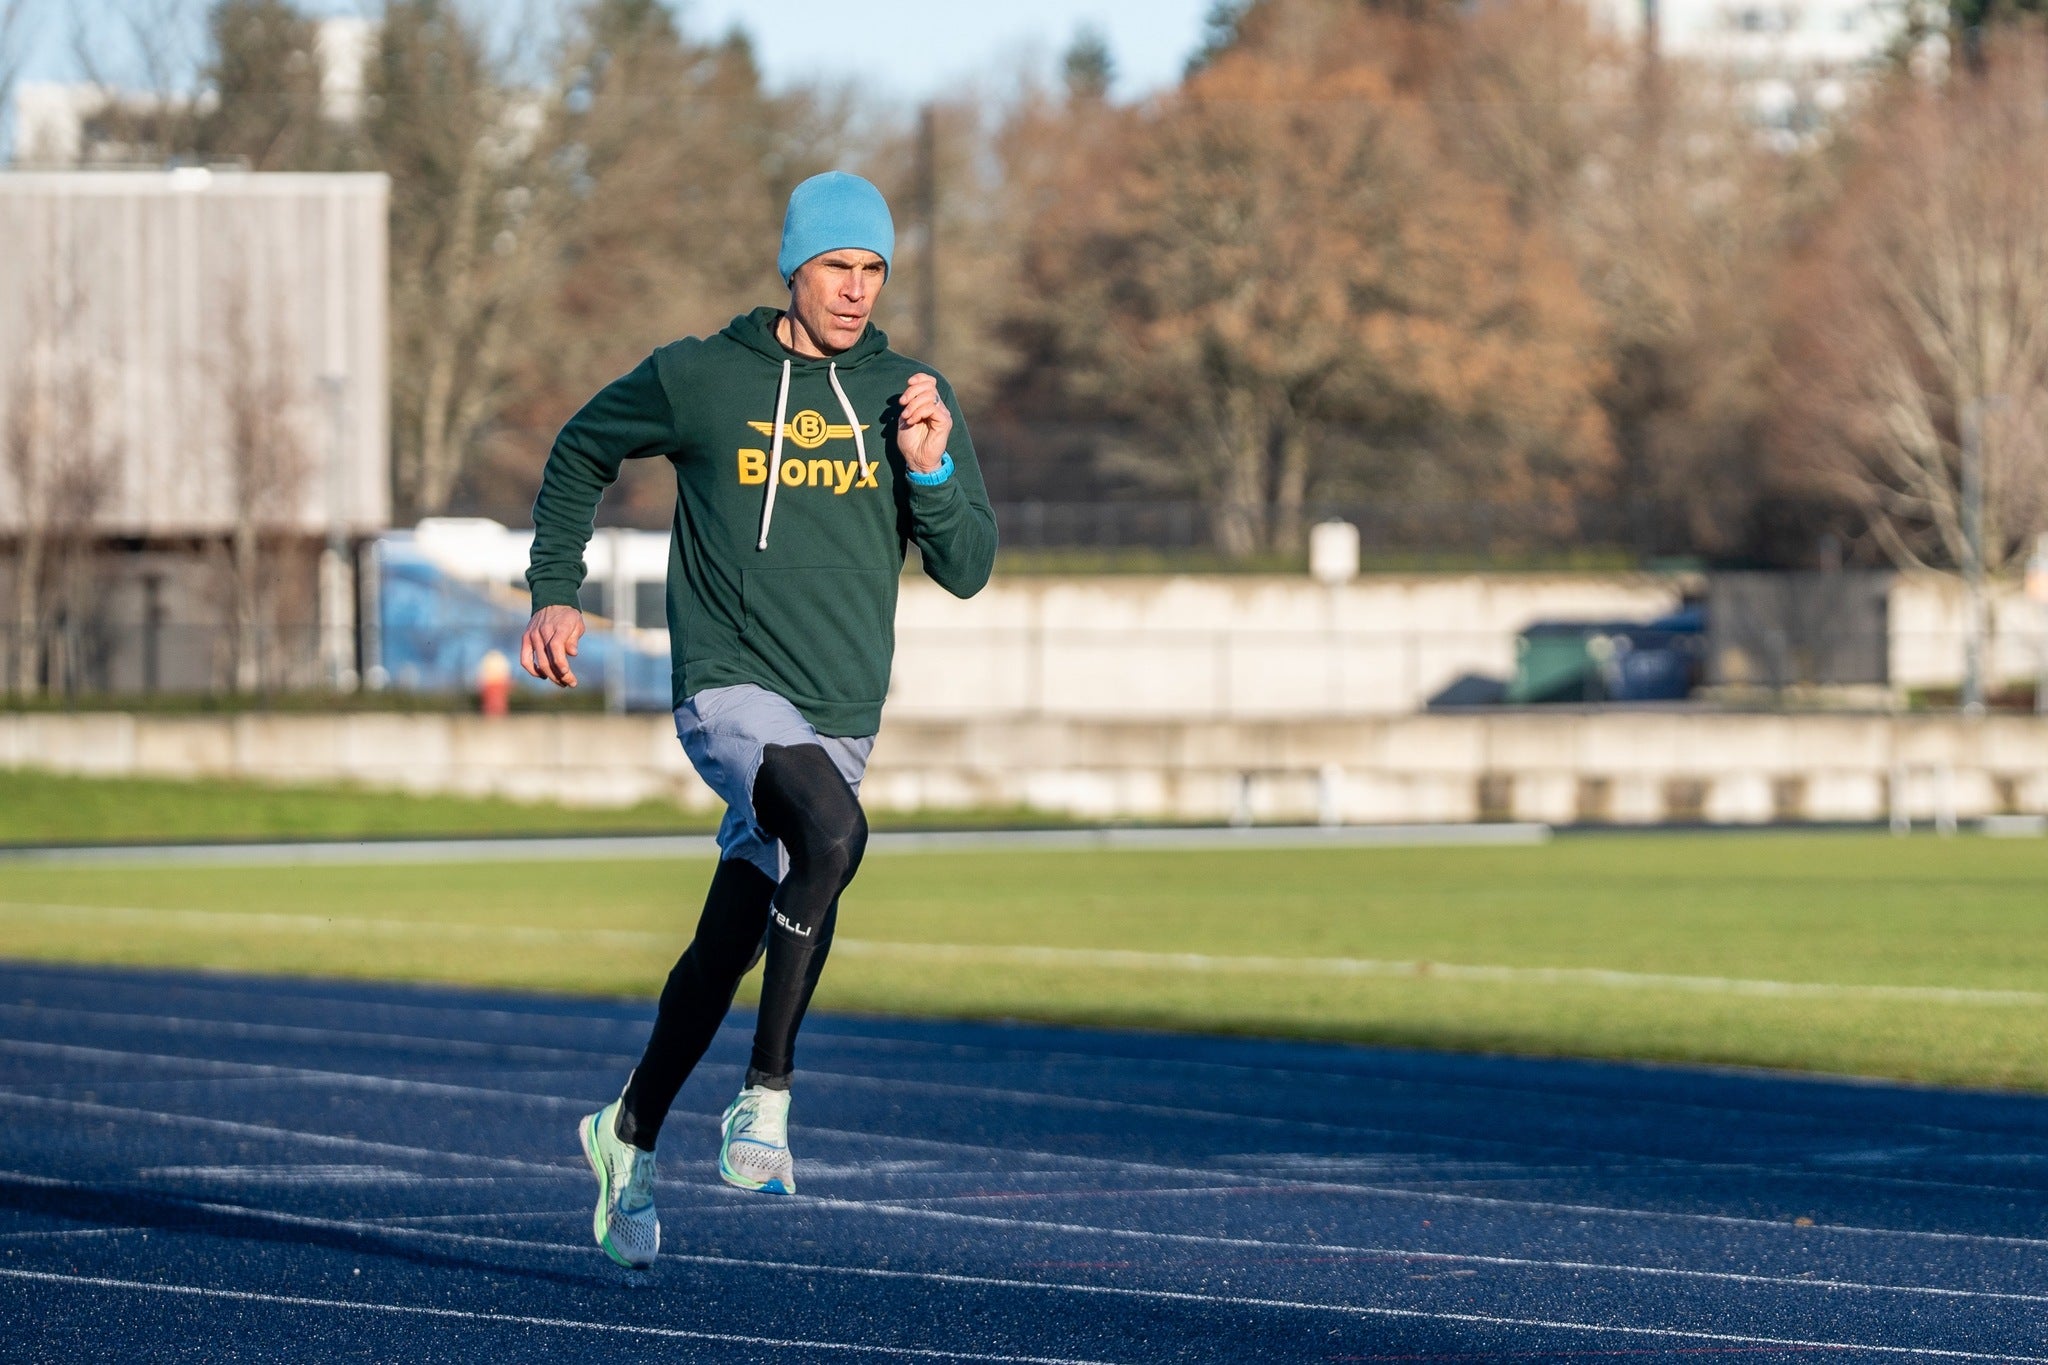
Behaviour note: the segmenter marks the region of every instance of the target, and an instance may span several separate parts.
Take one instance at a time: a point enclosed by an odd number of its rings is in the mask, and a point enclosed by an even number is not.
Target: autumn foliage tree
[[[1026,274],[1049,282],[1037,320],[1054,338],[1076,396],[1126,416],[1161,474],[1181,480],[1211,507],[1217,547],[1234,556],[1299,547],[1309,498],[1347,483],[1397,494],[1478,497],[1568,520],[1573,493],[1603,478],[1610,454],[1594,393],[1602,375],[1598,316],[1550,236],[1513,220],[1506,194],[1450,165],[1428,106],[1401,69],[1419,39],[1413,24],[1350,5],[1273,2],[1241,21],[1241,40],[1153,105],[1123,113],[1080,144],[1032,237]]]
[[[1577,0],[1516,0],[1476,9],[1442,31],[1431,96],[1450,145],[1467,171],[1508,192],[1518,220],[1545,228],[1562,244],[1601,317],[1606,370],[1598,391],[1617,454],[1612,500],[1623,520],[1615,529],[1639,551],[1750,554],[1766,544],[1786,488],[1773,472],[1769,433],[1779,392],[1776,347],[1785,316],[1782,280],[1793,248],[1829,200],[1825,145],[1766,139],[1736,84],[1711,70],[1674,61],[1645,62],[1639,48],[1598,27]]]

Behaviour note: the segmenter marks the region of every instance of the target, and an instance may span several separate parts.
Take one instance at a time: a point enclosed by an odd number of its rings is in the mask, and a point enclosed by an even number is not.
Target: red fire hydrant
[[[506,654],[492,649],[483,656],[477,671],[477,688],[481,713],[487,717],[501,717],[507,715],[513,681],[511,664]]]

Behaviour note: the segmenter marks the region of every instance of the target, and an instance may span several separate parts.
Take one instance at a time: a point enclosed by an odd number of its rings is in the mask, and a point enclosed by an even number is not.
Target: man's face
[[[873,251],[849,248],[826,252],[802,264],[791,278],[791,311],[802,328],[825,354],[836,354],[852,346],[862,335],[887,274],[883,259]]]

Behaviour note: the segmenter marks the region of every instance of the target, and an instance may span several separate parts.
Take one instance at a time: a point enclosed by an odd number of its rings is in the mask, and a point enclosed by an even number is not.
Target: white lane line
[[[0,848],[0,862],[90,866],[109,863],[172,865],[328,865],[710,858],[717,854],[715,837],[706,834],[472,838],[190,845],[68,847],[64,846]],[[869,853],[1103,851],[1359,848],[1543,844],[1552,837],[1551,826],[1530,821],[1481,824],[1388,824],[1384,825],[1109,828],[1094,827],[1016,830],[885,831],[869,836]]]
[[[536,1219],[571,1218],[589,1219],[589,1212],[583,1205],[572,1209],[557,1209],[436,1214],[432,1215],[380,1215],[364,1220],[379,1226],[489,1221],[517,1222]],[[677,1206],[673,1200],[664,1197],[661,1207],[664,1211],[673,1212]],[[684,1205],[687,1211],[696,1211]]]
[[[1307,1067],[1227,1062],[1204,1058],[1145,1057],[1008,1044],[834,1033],[822,1029],[806,1036],[811,1049],[841,1048],[931,1056],[1062,1058],[1104,1067],[1245,1074],[1312,1074],[1327,1082],[1331,1075]],[[433,1005],[310,992],[305,982],[285,1003],[396,1018],[455,1019],[530,1028],[538,1021],[552,1027],[580,1026],[626,1035],[618,1046],[637,1052],[652,1018],[594,1015],[566,1009],[519,1011],[465,1005]],[[267,1011],[280,1005],[276,993],[253,990],[232,983],[185,976],[172,987],[160,982],[136,982],[119,975],[92,978],[103,989],[147,990],[155,998],[167,989],[213,1002],[248,1001]],[[1555,1095],[1541,1087],[1363,1072],[1334,1077],[1349,1084],[1417,1091],[1453,1091],[1488,1096]],[[1706,1070],[1740,1079],[1861,1091],[1892,1084],[1879,1078],[1811,1073],[1791,1074],[1717,1065]],[[1804,1117],[1781,1108],[1750,1104],[1710,1105],[1637,1094],[1621,1101],[1635,1108],[1675,1109],[1723,1117],[1733,1113],[1758,1115],[1767,1120],[1786,1121]],[[2008,1127],[1978,1128],[1886,1119],[1882,1129],[1973,1141],[2035,1139],[2035,1133],[2015,1134]],[[1606,1063],[1654,1072],[1691,1070],[1675,1063]],[[1584,1092],[1572,1098],[1589,1106],[1606,1107],[1616,1102],[1612,1096]],[[1482,1141],[1423,1129],[1387,1130],[1402,1136],[1444,1136],[1456,1141]],[[1727,1169],[1771,1170],[1767,1167],[1738,1166]],[[0,976],[14,974],[0,965]]]
[[[1642,1154],[1451,1134],[1413,1127],[1357,1130],[1402,1139],[1428,1138],[1463,1143],[1619,1157],[1684,1170],[1709,1170],[1944,1189],[2032,1193],[2029,1188],[1971,1182],[1939,1181],[1820,1168],[1647,1157]],[[1130,1058],[1086,1052],[1034,1050],[1011,1046],[819,1033],[810,1046],[930,1054],[1062,1057],[1105,1066],[1268,1074],[1280,1068],[1184,1058]],[[525,1014],[520,1012],[359,1000],[323,996],[304,998],[310,1003],[377,1013],[418,1014],[509,1023],[530,1027],[537,1018],[552,1023],[591,1024],[645,1032],[643,1021],[604,1019],[576,1013]],[[1358,1084],[1417,1090],[1470,1092],[1488,1096],[1535,1093],[1528,1087],[1360,1075],[1341,1078]],[[1772,1120],[1794,1118],[1781,1109],[1755,1106],[1711,1106],[1654,1097],[1630,1097],[1630,1106],[1697,1112],[1725,1119],[1731,1112],[1758,1114]],[[2004,1141],[2017,1140],[2016,1135],[2002,1129],[1980,1129],[1888,1120],[1885,1129],[1979,1142],[1989,1137]],[[213,999],[247,999],[274,1006],[275,997],[208,982],[179,989]],[[308,1027],[294,1030],[295,1035],[332,1036],[370,1040],[389,1038],[430,1045],[437,1040],[417,1035],[362,1034]],[[1862,1087],[1872,1083],[1862,1078],[1813,1076],[1798,1079]],[[616,1057],[624,1052],[555,1049],[577,1055]],[[1602,1096],[1581,1096],[1588,1104],[1608,1103]],[[523,1045],[481,1043],[485,1047],[519,1047]],[[2047,1153],[2026,1158],[2048,1160]],[[70,1007],[48,1007],[51,1013]],[[76,1010],[82,1016],[99,1012]]]
[[[50,1016],[129,1023],[151,1031],[319,1043],[335,1041],[540,1061],[588,1058],[609,1063],[626,1054],[622,1049],[570,1048],[434,1036],[86,1009],[75,1006],[0,1004],[0,1012],[33,1019]],[[1975,1190],[2033,1192],[2030,1187],[1929,1180],[1846,1171],[1753,1163],[1710,1162],[1421,1129],[1349,1127],[1344,1131],[1403,1139],[1426,1138],[1460,1143],[1624,1158],[1654,1166],[1743,1172],[1780,1173],[1802,1177]],[[818,1034],[810,1039],[811,1047],[871,1051],[947,1052],[1069,1058],[1113,1068],[1226,1071],[1267,1075],[1283,1069],[1195,1059],[1129,1058],[1093,1053],[1030,1050],[992,1045]],[[1363,1087],[1470,1092],[1489,1097],[1536,1093],[1533,1088],[1363,1075],[1342,1078]],[[995,1097],[1027,1096],[1033,1104],[1047,1100],[1254,1120],[1261,1116],[1157,1106],[982,1087],[957,1087]],[[1677,1110],[1724,1119],[1733,1111],[1780,1119],[1795,1117],[1780,1109],[1751,1106],[1713,1106],[1653,1097],[1630,1097],[1630,1106]],[[1981,1142],[1986,1132],[1914,1122],[1887,1122],[1887,1128]],[[531,1024],[532,1018],[499,1011],[449,1011],[436,1007],[397,1005],[397,1009],[441,1013],[451,1012]],[[821,1080],[885,1084],[882,1079],[807,1069],[806,1076]],[[2048,1153],[2021,1154],[2017,1158],[2048,1161]],[[578,1023],[597,1022],[584,1015],[558,1016]],[[1609,1103],[1603,1097],[1591,1096],[1587,1103]]]
[[[1280,1120],[1271,1116],[939,1082],[922,1081],[923,1089],[970,1095],[1038,1107],[1049,1104],[1102,1112],[1136,1112],[1155,1116],[1235,1124],[1256,1123],[1341,1135],[1403,1140],[1424,1136],[1474,1146],[1504,1147],[1513,1150],[1557,1151],[1627,1160],[1645,1170],[1660,1169],[1680,1174],[1719,1172],[1766,1175],[1785,1179],[1840,1182],[1989,1193],[2035,1193],[2031,1187],[1926,1179],[1851,1170],[1706,1161],[1540,1143],[1339,1124],[1308,1120]],[[324,1070],[89,1047],[81,1044],[59,1044],[0,1039],[0,1050],[60,1052],[97,1060],[128,1059],[152,1063],[173,1062],[208,1075],[330,1083],[346,1087],[471,1099],[503,1099],[580,1112],[601,1101],[562,1099],[542,1094]],[[890,1090],[898,1081],[811,1069],[805,1073],[810,1083]]]
[[[1821,1234],[1949,1244],[2048,1248],[2048,1238],[1890,1228],[1831,1223],[1802,1226],[1787,1221],[1728,1215],[1511,1198],[1328,1180],[1310,1181],[983,1144],[973,1144],[892,1134],[886,1139],[892,1147],[966,1153],[1014,1164],[1023,1159],[1065,1164],[1069,1168],[1096,1169],[1294,1194],[1364,1195],[1404,1201],[1554,1214],[1766,1230],[1776,1233]],[[315,1132],[31,1094],[0,1088],[0,1103],[64,1109],[103,1116],[150,1120],[294,1142],[308,1142],[549,1173],[560,1179],[582,1174],[581,1164],[532,1162],[332,1136]],[[877,1135],[821,1126],[807,1126],[809,1134],[859,1145],[873,1145]]]
[[[1780,1123],[1812,1123],[1812,1114],[1779,1106],[1731,1100],[1711,1104],[1652,1094],[1617,1095],[1592,1089],[1565,1094],[1544,1083],[1412,1075],[1401,1071],[1336,1072],[1304,1064],[1231,1062],[1195,1057],[1147,1056],[990,1042],[900,1038],[820,1032],[805,1035],[806,1047],[814,1053],[836,1047],[887,1053],[948,1054],[963,1061],[981,1057],[1022,1058],[1040,1066],[1049,1059],[1080,1062],[1105,1071],[1221,1072],[1269,1078],[1279,1075],[1309,1076],[1321,1085],[1342,1084],[1375,1091],[1472,1094],[1488,1100],[1534,1097],[1551,1107],[1570,1102],[1608,1114],[1618,1106],[1634,1109],[1675,1110],[1726,1121],[1730,1116],[1749,1116]],[[1790,1072],[1727,1064],[1704,1064],[1584,1058],[1572,1059],[1589,1067],[1625,1068],[1664,1078],[1702,1072],[1719,1081],[1733,1080],[1841,1092],[1867,1092],[1884,1088],[1925,1090],[1911,1082],[1823,1072]],[[2040,1142],[2036,1126],[2017,1134],[2009,1127],[1973,1128],[1889,1118],[1863,1127],[1979,1143],[1987,1140]],[[2017,1093],[1998,1097],[2016,1104],[2037,1105],[2041,1097]],[[1304,1046],[1343,1049],[1347,1044],[1304,1042]],[[1515,1059],[1535,1064],[1559,1059],[1530,1057]],[[1265,1040],[1234,1038],[1224,1042],[1257,1044]],[[1394,1130],[1438,1137],[1428,1129]],[[1474,1060],[1451,1053],[1444,1060]]]
[[[1203,954],[1039,946],[905,943],[836,938],[834,952],[871,959],[947,965],[991,965],[1068,970],[1080,968],[1179,973],[1392,978],[1409,980],[1671,991],[1784,999],[1857,999],[1952,1005],[2041,1007],[2048,1004],[2048,992],[1939,986],[1804,982],[1577,967],[1527,967],[1366,958]],[[0,901],[0,913],[241,932],[332,933],[386,937],[417,936],[534,944],[603,943],[615,946],[674,947],[677,935],[639,931],[474,924],[365,917],[122,907]]]
[[[21,1241],[66,1238],[116,1237],[133,1233],[147,1233],[149,1229],[143,1226],[116,1226],[81,1228],[19,1231],[0,1234],[0,1241]]]
[[[38,1004],[26,1005],[0,1002],[0,1014],[30,1021],[68,1019],[134,1027],[152,1034],[181,1034],[328,1045],[337,1043],[420,1049],[462,1056],[477,1056],[496,1060],[555,1061],[568,1062],[584,1059],[617,1061],[618,1052],[383,1032],[277,1024],[165,1014],[151,1014]]]
[[[536,999],[532,1011],[482,1007],[472,1001],[460,1004],[423,1004],[388,997],[413,989],[425,993],[467,995],[474,988],[418,986],[387,982],[363,984],[362,993],[332,993],[326,988],[347,989],[336,982],[314,979],[294,980],[287,986],[269,982],[267,990],[241,986],[235,977],[209,979],[202,968],[175,972],[116,966],[98,967],[39,963],[25,969],[21,962],[0,962],[0,980],[26,975],[31,979],[22,989],[31,993],[55,985],[72,991],[86,985],[102,995],[122,991],[142,996],[151,1008],[165,1003],[167,998],[191,997],[209,1006],[245,1002],[266,1016],[286,1008],[315,1009],[328,1016],[340,1010],[359,1015],[419,1018],[507,1025],[530,1031],[537,1023],[553,1028],[578,1025],[613,1031],[631,1031],[636,1049],[654,1018],[654,1001],[624,1002],[636,1011],[632,1014],[582,1012],[567,1008],[573,1001]]]
[[[588,1178],[582,1161],[542,1162],[398,1144],[264,1124],[31,1094],[9,1089],[0,1091],[0,1105],[16,1105],[126,1121],[141,1120],[241,1137],[266,1139],[285,1143],[347,1149],[420,1159],[451,1160],[470,1166],[498,1169],[538,1178]],[[42,1181],[22,1173],[0,1172],[9,1178],[69,1186],[69,1181]]]
[[[1106,1362],[1071,1358],[986,1353],[753,1335],[514,1314],[267,1293],[0,1267],[0,1276],[39,1283],[186,1296],[242,1302],[432,1318],[473,1323],[491,1323],[683,1341],[696,1341],[791,1350],[838,1352],[908,1358],[991,1362],[1006,1365],[1110,1365]]]
[[[1009,1101],[1037,1107],[1048,1103],[1107,1112],[1124,1111],[1176,1118],[1189,1117],[1227,1123],[1268,1123],[1342,1134],[1407,1139],[1423,1136],[1470,1145],[1573,1152],[1577,1155],[1623,1157],[1652,1166],[1670,1166],[1688,1169],[1743,1170],[1767,1169],[1744,1164],[1702,1162],[1503,1139],[1308,1121],[1280,1120],[1267,1115],[1160,1105],[1053,1093],[920,1081],[922,1087]],[[18,1017],[56,1016],[133,1023],[148,1030],[318,1042],[333,1038],[430,1048],[442,1045],[443,1040],[415,1035],[385,1034],[157,1016],[63,1007],[0,1005],[0,1014],[13,1013]],[[809,1082],[883,1089],[900,1083],[884,1078],[806,1069]],[[518,1050],[540,1055],[535,1060],[582,1057],[616,1060],[618,1053],[531,1047]],[[1896,1180],[1901,1178],[1852,1173],[1818,1172],[1822,1175],[1867,1180]],[[476,1044],[463,1050],[510,1052],[517,1045]]]
[[[833,949],[852,956],[937,964],[987,964],[1064,969],[1082,967],[1163,972],[1394,978],[1415,980],[1662,990],[1793,999],[1848,998],[1950,1004],[2017,1006],[2048,1006],[2048,991],[1783,981],[1574,967],[1524,967],[1342,957],[1312,958],[1163,952],[1030,946],[926,944],[837,939]]]
[[[1301,1120],[1280,1120],[1271,1116],[923,1080],[923,1088],[1008,1101],[1038,1107],[1048,1104],[1106,1112],[1133,1112],[1171,1118],[1190,1118],[1231,1124],[1256,1123],[1344,1135],[1403,1140],[1427,1137],[1469,1145],[1500,1147],[1516,1150],[1561,1151],[1581,1156],[1604,1156],[1677,1172],[1726,1172],[1771,1175],[1779,1178],[1995,1193],[2033,1193],[2031,1187],[1927,1179],[1854,1170],[1707,1161],[1504,1139]],[[513,1098],[555,1107],[581,1107],[586,1101],[558,1101],[523,1091],[496,1090],[329,1071],[176,1057],[190,1067],[211,1074],[327,1081],[360,1088],[409,1090],[416,1093],[483,1098]],[[877,1089],[891,1088],[897,1081],[813,1069],[805,1073],[811,1082]],[[147,1017],[58,1008],[47,1012],[147,1021]],[[163,1056],[100,1048],[99,1053],[160,1062]],[[76,1044],[25,1044],[47,1048],[72,1047],[84,1055],[92,1050]],[[1,1006],[34,1015],[41,1007]],[[378,1039],[410,1039],[403,1035],[356,1035]],[[535,1048],[535,1053],[559,1050]]]
[[[1299,1252],[1322,1256],[1348,1256],[1711,1281],[1749,1285],[1823,1289],[1827,1290],[2048,1304],[2048,1294],[1964,1289],[1714,1271],[1572,1260],[1439,1252],[1393,1247],[1356,1246],[1333,1243],[1300,1243],[1193,1233],[1179,1233],[962,1212],[913,1206],[896,1201],[867,1201],[798,1195],[792,1205],[1035,1231],[1185,1245],[1234,1247],[1266,1251]]]
[[[387,1077],[378,1075],[153,1053],[0,1037],[0,1051],[32,1055],[182,1068],[218,1076],[291,1080],[378,1092],[460,1099],[491,1098],[562,1110],[576,1109],[587,1112],[604,1101],[584,1101],[536,1093]]]
[[[561,1109],[587,1110],[603,1101],[568,1099],[539,1093],[348,1072],[74,1044],[0,1037],[0,1051],[182,1068],[208,1075],[297,1080],[385,1092],[430,1095],[444,1098],[503,1099]],[[1003,1101],[1031,1107],[1056,1106],[1106,1113],[1125,1112],[1175,1119],[1195,1119],[1232,1125],[1257,1124],[1344,1136],[1407,1138],[1415,1135],[1395,1130],[1309,1120],[1289,1120],[1262,1115],[961,1084],[920,1081],[920,1089]],[[846,1073],[806,1070],[807,1083],[873,1090],[896,1089],[901,1082]],[[1587,1153],[1591,1155],[1624,1156],[1650,1166],[1673,1166],[1688,1170],[1750,1168],[1617,1153]],[[1555,1144],[1535,1144],[1475,1137],[1455,1139],[1469,1145],[1578,1152]]]
[[[1706,1281],[1765,1286],[1956,1299],[2048,1304],[2048,1294],[1767,1275],[1553,1258],[1511,1257],[1335,1243],[1298,1243],[1255,1238],[1136,1229],[1055,1220],[1018,1218],[915,1206],[892,1200],[849,1200],[811,1195],[771,1204],[726,1202],[691,1207],[694,1213],[749,1213],[782,1208],[815,1208],[990,1227],[1182,1245],[1358,1257]],[[464,1214],[410,1218],[397,1216],[366,1220],[354,1225],[412,1231],[394,1224],[466,1218],[511,1217],[503,1214]],[[258,1213],[278,1220],[307,1218],[233,1204],[179,1201],[209,1211]],[[71,1181],[0,1171],[0,1175],[54,1187],[80,1188]],[[527,1245],[515,1239],[485,1239],[510,1245]],[[210,1170],[191,1168],[195,1174],[212,1174]],[[1213,1188],[1182,1193],[1217,1192]]]
[[[499,943],[558,944],[588,941],[615,947],[675,946],[683,940],[675,934],[595,928],[581,929],[273,912],[129,907],[0,901],[0,913],[41,918],[82,919],[116,924],[206,930],[225,930],[237,933],[261,932],[292,935],[333,934],[390,938],[421,937]]]
[[[569,1099],[537,1093],[346,1072],[72,1044],[0,1037],[0,1051],[80,1059],[181,1067],[211,1075],[293,1079],[387,1092],[431,1095],[444,1098],[507,1099],[555,1108],[585,1111],[603,1101]],[[921,1088],[998,1100],[1038,1107],[1048,1104],[1101,1112],[1129,1112],[1180,1119],[1196,1118],[1230,1124],[1257,1123],[1349,1136],[1397,1137],[1406,1135],[1389,1130],[1304,1120],[1298,1122],[1261,1115],[1197,1109],[987,1087],[921,1082]],[[899,1082],[844,1073],[806,1071],[807,1082],[868,1089],[895,1089]],[[1479,1145],[1528,1146],[1487,1139],[1469,1139]],[[1642,1158],[1653,1164],[1669,1164],[1669,1158]]]
[[[2048,1358],[1941,1348],[1771,1337],[1686,1329],[1304,1301],[1261,1297],[1018,1279],[947,1272],[914,1271],[683,1253],[666,1256],[670,1261],[707,1266],[932,1283],[1189,1303],[1210,1307],[1221,1305],[1374,1318],[1450,1322],[1493,1327],[1516,1327],[1657,1339],[1700,1341],[1791,1349],[1842,1350],[2029,1365],[2048,1365]],[[588,1251],[588,1247],[415,1228],[401,1228],[230,1205],[193,1205],[200,1208],[300,1226],[538,1250]],[[21,1272],[46,1277],[49,1272]]]
[[[1606,1159],[1603,1169],[1613,1174],[1615,1162],[1628,1162],[1639,1176],[1657,1172],[1681,1176],[1714,1173],[1755,1174],[1796,1181],[1871,1184],[1921,1189],[1961,1190],[1981,1193],[2039,1195],[2039,1187],[1932,1179],[1830,1167],[1716,1161],[1528,1140],[1445,1133],[1418,1128],[1399,1129],[1131,1101],[1045,1091],[1029,1091],[919,1079],[914,1083],[922,1092],[951,1093],[1013,1103],[1028,1108],[1062,1107],[1097,1112],[1127,1112],[1178,1120],[1190,1119],[1229,1125],[1263,1125],[1280,1129],[1403,1142],[1430,1140],[1465,1146],[1524,1152],[1561,1153],[1583,1159]],[[803,1072],[807,1085],[823,1084],[877,1090],[901,1089],[904,1081],[808,1068]]]
[[[154,1167],[137,1170],[136,1178],[147,1181],[195,1182],[213,1184],[315,1187],[326,1191],[345,1186],[369,1186],[379,1190],[403,1187],[457,1188],[467,1186],[499,1187],[504,1181],[501,1176],[435,1176],[398,1168],[376,1166],[311,1164],[307,1165]]]

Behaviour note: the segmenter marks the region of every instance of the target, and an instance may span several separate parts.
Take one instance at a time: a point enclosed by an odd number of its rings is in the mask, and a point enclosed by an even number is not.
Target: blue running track
[[[816,1017],[805,1032],[792,1122],[801,1194],[789,1200],[728,1190],[715,1177],[715,1119],[741,1070],[746,1018],[725,1031],[665,1132],[660,1199],[666,1254],[651,1274],[613,1267],[590,1242],[592,1182],[575,1144],[575,1120],[615,1093],[650,1018],[648,1005],[388,986],[0,964],[0,1360],[57,1362],[157,1360],[1050,1361],[2048,1361],[2048,1100],[1735,1073],[995,1025]]]

